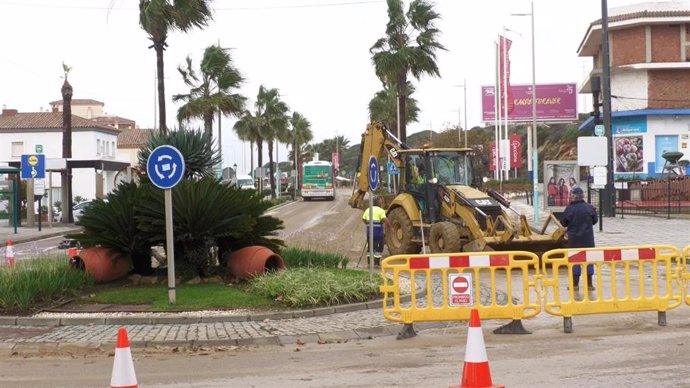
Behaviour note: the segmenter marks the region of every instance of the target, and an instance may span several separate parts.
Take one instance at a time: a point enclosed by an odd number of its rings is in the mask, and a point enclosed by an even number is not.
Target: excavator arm
[[[375,122],[368,124],[362,138],[356,171],[357,175],[354,182],[352,196],[348,202],[351,207],[356,208],[363,208],[363,201],[370,188],[369,181],[368,163],[371,156],[374,156],[379,161],[385,152],[390,156],[393,163],[399,168],[401,167],[401,159],[398,150],[409,148],[386,129],[383,123]]]

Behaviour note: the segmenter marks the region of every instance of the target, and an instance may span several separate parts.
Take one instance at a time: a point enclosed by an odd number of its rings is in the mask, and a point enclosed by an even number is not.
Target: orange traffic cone
[[[125,328],[120,328],[118,334],[114,360],[114,364],[111,377],[111,388],[137,388],[138,386],[129,344],[127,332]]]
[[[13,266],[15,263],[15,248],[13,245],[13,241],[11,240],[7,240],[7,243],[5,253],[6,264],[9,266]]]
[[[471,318],[469,323],[464,363],[462,379],[461,385],[452,386],[449,388],[502,388],[505,386],[494,386],[491,377],[489,364],[484,341],[478,310],[473,308],[471,311]]]

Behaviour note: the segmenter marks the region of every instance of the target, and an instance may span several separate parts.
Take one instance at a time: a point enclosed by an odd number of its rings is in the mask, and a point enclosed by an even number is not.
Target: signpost
[[[177,148],[165,144],[154,149],[151,153],[147,161],[147,173],[152,183],[157,187],[164,190],[165,200],[166,249],[168,271],[168,284],[169,304],[176,304],[175,283],[174,256],[173,223],[171,188],[178,184],[184,176],[185,166],[184,158]]]
[[[370,278],[373,276],[374,265],[373,236],[373,193],[377,187],[379,179],[379,165],[377,160],[374,156],[370,156],[368,164],[368,173],[369,195],[369,228],[368,232],[369,236],[369,256]]]

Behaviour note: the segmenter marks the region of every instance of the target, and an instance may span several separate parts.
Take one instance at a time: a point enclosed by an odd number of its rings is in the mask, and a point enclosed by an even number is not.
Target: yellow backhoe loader
[[[385,153],[398,168],[399,180],[396,193],[379,196],[392,226],[386,231],[385,239],[388,250],[391,254],[418,254],[424,244],[433,253],[522,250],[540,254],[551,249],[565,247],[565,230],[552,213],[540,229],[533,228],[524,216],[510,206],[510,202],[496,191],[480,191],[481,179],[473,174],[473,150],[468,148],[430,148],[412,149],[401,142],[380,123],[375,122],[369,124],[363,133],[357,169],[358,173],[349,203],[352,208],[365,209],[368,204],[364,199],[369,191],[368,160],[373,155],[380,163]],[[508,211],[515,213],[519,221],[508,216]]]

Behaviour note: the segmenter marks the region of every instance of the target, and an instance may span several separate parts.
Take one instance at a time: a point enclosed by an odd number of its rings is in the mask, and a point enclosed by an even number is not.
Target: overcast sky
[[[187,92],[176,69],[191,54],[197,67],[206,46],[218,43],[230,49],[236,66],[247,79],[241,91],[253,105],[260,85],[279,89],[292,111],[298,111],[310,120],[316,142],[341,134],[356,145],[368,121],[367,103],[381,87],[374,74],[369,49],[377,39],[384,36],[387,19],[386,1],[382,0],[218,0],[213,2],[214,20],[206,30],[194,30],[188,34],[174,33],[169,36],[165,64],[168,125],[173,126],[178,105],[172,103],[170,95]],[[49,102],[61,99],[62,61],[72,67],[70,77],[75,99],[93,99],[103,102],[107,113],[135,120],[141,128],[150,128],[157,123],[155,108],[155,54],[145,33],[138,25],[138,0],[0,0],[0,105],[24,112],[34,112],[49,108]],[[442,78],[423,77],[420,81],[414,80],[420,109],[419,122],[408,125],[408,134],[430,129],[438,131],[465,118],[462,83],[466,81],[468,127],[481,125],[480,86],[494,83],[494,43],[505,26],[514,45],[510,51],[512,84],[530,84],[532,80],[530,17],[510,15],[530,12],[530,0],[436,0],[435,9],[443,16],[437,25],[442,32],[440,40],[449,51],[437,53]],[[591,69],[591,58],[579,58],[576,52],[590,23],[601,17],[601,0],[535,0],[534,4],[536,45],[536,83],[580,83]],[[228,130],[223,137],[225,167],[237,163],[241,170],[249,170],[249,149]],[[608,0],[609,9],[641,1]],[[589,100],[580,96],[578,103],[580,112],[590,111]],[[223,128],[231,129],[234,119],[223,119]],[[279,160],[286,160],[287,150],[280,148]]]

